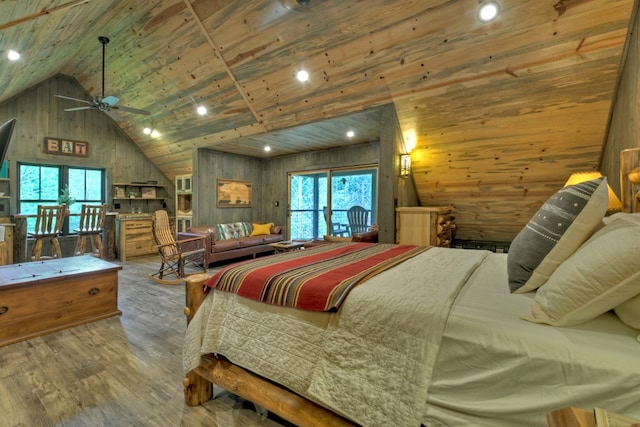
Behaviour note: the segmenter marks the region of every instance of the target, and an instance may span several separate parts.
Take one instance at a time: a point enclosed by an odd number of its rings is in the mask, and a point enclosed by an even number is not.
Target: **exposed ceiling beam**
[[[91,0],[74,0],[49,9],[44,9],[40,11],[35,13],[0,25],[0,31],[4,30],[11,27],[18,25],[22,23],[36,19],[43,16],[50,15],[51,13],[70,8],[83,3],[87,3]]]
[[[211,37],[191,4],[189,0],[183,0],[186,6],[194,18],[195,21],[214,52],[216,56],[223,66],[229,77],[232,81],[254,117],[256,121],[266,133],[268,130],[252,104],[223,57],[219,48]]]

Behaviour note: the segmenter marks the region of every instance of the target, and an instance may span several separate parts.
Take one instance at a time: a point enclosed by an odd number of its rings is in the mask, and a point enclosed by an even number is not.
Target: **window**
[[[68,234],[79,226],[79,215],[82,204],[100,204],[105,202],[105,169],[89,168],[83,168],[72,166],[19,163],[18,167],[19,181],[19,204],[18,209],[21,214],[28,215],[36,215],[38,205],[56,205],[62,189],[68,186],[70,196],[77,201],[69,206],[70,215],[65,222],[63,233]],[[36,217],[27,219],[27,231],[32,232],[35,226]]]

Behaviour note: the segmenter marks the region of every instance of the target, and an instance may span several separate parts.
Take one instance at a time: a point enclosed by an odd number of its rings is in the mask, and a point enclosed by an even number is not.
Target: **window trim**
[[[47,199],[21,199],[22,173],[22,166],[54,168],[58,169],[58,189],[57,194],[59,195],[61,190],[64,186],[69,184],[69,174],[72,169],[87,171],[98,171],[101,173],[100,186],[100,200],[88,199],[76,199],[76,203],[80,204],[87,203],[91,204],[106,203],[106,189],[107,173],[106,168],[94,167],[88,167],[76,165],[39,163],[35,162],[18,162],[17,163],[17,211],[22,214],[22,203],[49,203],[56,204],[58,199]],[[66,217],[62,232],[62,236],[69,235],[77,235],[69,229],[69,217]],[[42,175],[39,183],[41,189],[42,183]],[[29,213],[23,215],[33,215],[35,214]],[[75,216],[79,214],[71,214]]]

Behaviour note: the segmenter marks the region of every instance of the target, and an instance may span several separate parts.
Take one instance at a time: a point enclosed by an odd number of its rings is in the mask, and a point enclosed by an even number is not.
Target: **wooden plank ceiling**
[[[192,147],[204,147],[263,158],[377,139],[378,117],[375,107],[394,102],[407,146],[413,146],[414,179],[422,205],[455,204],[459,217],[482,236],[483,222],[506,220],[502,235],[508,239],[549,193],[556,190],[572,171],[597,168],[635,0],[499,0],[501,13],[496,21],[484,25],[475,18],[482,0],[311,0],[304,6],[294,0],[6,0],[0,2],[0,103],[57,74],[73,76],[87,91],[87,98],[102,95],[100,35],[112,39],[106,48],[105,94],[118,96],[122,105],[150,111],[149,116],[118,112],[109,113],[129,136],[168,177],[192,171]],[[294,79],[297,71],[304,68],[311,76],[304,84]],[[16,63],[5,59],[9,48],[23,53]],[[141,133],[144,126],[155,128],[161,135],[156,139]],[[196,115],[197,105],[209,108],[205,116]],[[81,106],[73,101],[58,100],[67,107]],[[354,138],[345,137],[347,129],[357,132]],[[497,215],[482,216],[487,210]]]

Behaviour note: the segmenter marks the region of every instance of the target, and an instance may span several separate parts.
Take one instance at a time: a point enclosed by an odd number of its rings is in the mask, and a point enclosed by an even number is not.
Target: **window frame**
[[[28,213],[22,212],[23,203],[53,205],[58,204],[57,200],[61,190],[70,183],[70,171],[75,170],[84,171],[85,179],[87,171],[98,171],[100,175],[99,199],[91,198],[86,198],[87,194],[86,187],[82,198],[78,197],[74,197],[76,202],[69,207],[70,214],[75,219],[70,222],[70,216],[65,217],[62,235],[76,235],[72,230],[77,224],[82,204],[101,204],[106,203],[106,169],[98,167],[88,167],[75,165],[57,164],[51,164],[32,162],[18,162],[17,167],[17,200],[18,210],[21,214],[28,215],[34,215],[37,213]],[[58,186],[55,199],[46,198],[30,199],[23,199],[21,194],[23,166],[30,167],[58,169]],[[27,219],[27,231],[31,232],[35,226],[35,217]],[[42,174],[39,179],[39,190],[43,189]]]

